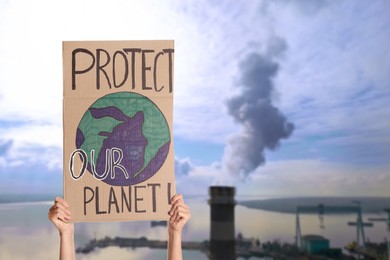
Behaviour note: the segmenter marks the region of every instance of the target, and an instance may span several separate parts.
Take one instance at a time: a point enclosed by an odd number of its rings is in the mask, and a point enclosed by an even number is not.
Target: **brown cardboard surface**
[[[175,192],[173,133],[173,76],[174,46],[173,41],[81,41],[63,42],[63,77],[64,85],[63,108],[64,146],[64,198],[69,202],[74,222],[99,221],[162,220],[168,219],[169,200]]]

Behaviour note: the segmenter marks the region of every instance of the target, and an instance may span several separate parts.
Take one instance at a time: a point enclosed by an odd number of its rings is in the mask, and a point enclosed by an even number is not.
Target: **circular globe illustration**
[[[116,92],[118,93],[109,94],[95,101],[85,113],[82,118],[78,126],[76,134],[76,147],[83,150],[87,153],[89,158],[87,166],[88,171],[97,178],[110,185],[119,186],[126,186],[138,184],[152,177],[161,167],[164,163],[168,154],[171,139],[168,125],[164,116],[157,106],[148,98],[137,93],[125,92]]]

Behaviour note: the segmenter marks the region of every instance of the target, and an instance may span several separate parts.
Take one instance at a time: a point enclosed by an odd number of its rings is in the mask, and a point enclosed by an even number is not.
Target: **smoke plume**
[[[264,153],[265,149],[274,150],[279,146],[281,139],[290,137],[294,129],[294,124],[287,121],[286,117],[272,104],[272,97],[275,93],[273,80],[277,74],[279,69],[279,65],[275,60],[276,57],[284,52],[286,48],[286,42],[279,38],[273,38],[268,45],[264,54],[254,53],[249,54],[239,65],[241,76],[239,82],[239,94],[228,99],[226,103],[229,113],[241,127],[240,133],[230,138],[224,152],[223,167],[226,172],[234,176],[239,175],[241,179],[244,179],[260,165],[265,163]]]

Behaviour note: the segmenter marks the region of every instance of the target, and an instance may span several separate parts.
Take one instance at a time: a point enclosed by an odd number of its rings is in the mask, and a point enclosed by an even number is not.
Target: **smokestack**
[[[209,254],[210,260],[236,260],[235,246],[234,207],[236,203],[234,199],[235,193],[235,188],[226,186],[209,186],[209,196],[210,194],[209,204],[211,208],[211,216],[210,237]]]

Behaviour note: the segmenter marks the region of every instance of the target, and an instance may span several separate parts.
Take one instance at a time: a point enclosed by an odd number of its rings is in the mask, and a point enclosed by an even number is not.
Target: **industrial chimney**
[[[234,207],[236,203],[234,199],[235,193],[235,188],[226,186],[209,186],[209,196],[210,194],[209,204],[211,208],[211,216],[210,237],[209,254],[210,260],[236,260],[235,245]]]

